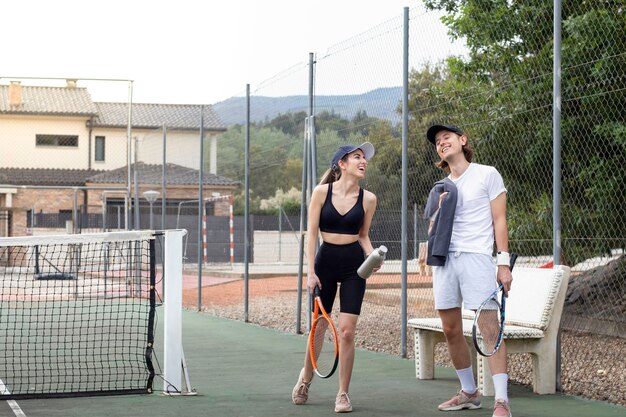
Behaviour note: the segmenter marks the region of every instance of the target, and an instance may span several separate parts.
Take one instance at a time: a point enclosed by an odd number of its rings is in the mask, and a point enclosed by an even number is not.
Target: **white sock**
[[[457,370],[455,370],[461,383],[462,389],[465,393],[470,394],[475,393],[477,389],[472,368],[471,366],[468,368]]]
[[[499,373],[501,374],[496,374],[492,376],[494,385],[495,393],[495,400],[503,400],[508,402],[507,384],[508,382],[508,374],[504,373]]]

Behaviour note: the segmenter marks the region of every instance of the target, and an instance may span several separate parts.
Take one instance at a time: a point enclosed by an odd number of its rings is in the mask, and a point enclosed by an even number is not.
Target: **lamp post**
[[[149,203],[150,207],[150,230],[154,230],[153,219],[153,203],[156,201],[160,194],[158,191],[150,190],[143,192],[143,195]]]

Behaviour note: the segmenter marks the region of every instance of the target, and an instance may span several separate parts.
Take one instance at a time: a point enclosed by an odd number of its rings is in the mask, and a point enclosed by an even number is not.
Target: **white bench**
[[[538,394],[554,394],[556,385],[556,344],[559,326],[571,268],[564,266],[558,266],[553,269],[525,268],[515,268],[513,272],[513,283],[506,306],[505,338],[507,353],[530,353],[532,357],[533,379],[533,391]],[[445,341],[440,318],[413,318],[408,321],[408,326],[414,328],[416,379],[434,379],[434,359],[435,345]],[[477,384],[485,396],[494,395],[493,383],[487,363],[487,358],[478,355],[473,346],[471,331],[474,312],[463,310],[463,331],[470,348],[473,366],[477,373]]]

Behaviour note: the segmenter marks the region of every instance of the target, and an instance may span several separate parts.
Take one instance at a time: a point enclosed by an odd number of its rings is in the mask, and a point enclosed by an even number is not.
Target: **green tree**
[[[428,8],[446,11],[445,22],[452,37],[465,39],[469,50],[468,58],[452,58],[447,61],[448,73],[443,81],[432,85],[427,93],[440,104],[429,107],[432,120],[454,120],[469,132],[481,162],[498,166],[509,188],[511,223],[511,237],[519,242],[539,242],[534,246],[526,243],[528,254],[546,253],[545,242],[551,240],[551,219],[544,216],[552,210],[552,202],[545,197],[551,192],[552,158],[552,3],[540,0],[424,0]],[[584,258],[625,245],[626,218],[620,209],[626,178],[623,168],[626,152],[623,133],[625,129],[626,39],[626,18],[623,1],[584,2],[565,0],[563,4],[562,62],[562,143],[562,229],[565,262],[572,265]],[[539,227],[527,226],[542,221]]]
[[[294,138],[273,127],[250,126],[250,159],[249,163],[250,173],[249,177],[250,188],[258,198],[267,198],[275,193],[278,188],[289,189],[294,186],[301,186],[301,174],[294,176],[294,171],[301,167],[301,162],[290,158],[290,154],[297,154],[299,149],[301,161],[302,138]],[[233,125],[219,139],[218,171],[221,175],[244,182],[245,177],[245,129],[239,125]]]

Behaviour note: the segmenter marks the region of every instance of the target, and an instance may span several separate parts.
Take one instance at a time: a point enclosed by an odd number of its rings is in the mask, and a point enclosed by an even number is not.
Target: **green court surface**
[[[223,319],[191,311],[185,311],[183,315],[183,329],[184,347],[191,383],[198,396],[168,397],[160,394],[163,384],[161,379],[155,378],[155,394],[99,397],[29,400],[20,400],[13,404],[6,401],[0,401],[0,416],[59,417],[119,416],[238,417],[332,416],[337,386],[337,376],[328,380],[314,379],[307,405],[297,406],[291,403],[290,393],[302,364],[305,341],[305,336],[284,333],[240,322]],[[412,360],[357,349],[350,396],[354,407],[352,415],[373,417],[426,416],[491,416],[491,405],[493,398],[485,397],[483,401],[484,409],[444,413],[437,411],[437,404],[451,396],[459,387],[452,369],[436,368],[437,380],[417,380],[414,376],[414,364]],[[514,416],[612,417],[626,415],[625,407],[563,395],[536,396],[528,386],[511,385],[510,394]],[[23,414],[17,414],[10,406],[18,406]],[[159,319],[162,324],[162,311],[159,309]],[[162,353],[157,356],[162,363]]]

